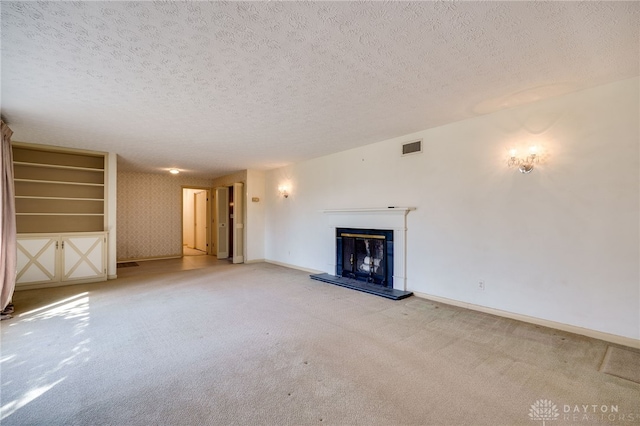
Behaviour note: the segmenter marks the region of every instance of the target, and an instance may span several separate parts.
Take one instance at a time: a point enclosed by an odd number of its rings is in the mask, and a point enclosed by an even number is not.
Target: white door
[[[23,235],[19,235],[17,239],[17,273],[16,290],[36,288],[43,288],[76,283],[100,281],[107,279],[106,243],[107,235],[103,232],[90,233]]]
[[[228,224],[229,212],[229,193],[227,187],[220,187],[215,189],[215,198],[216,202],[215,215],[215,221],[217,225],[217,259],[225,259],[229,257],[229,250],[228,246],[229,234]]]
[[[60,243],[58,237],[18,237],[17,242],[17,270],[16,287],[18,288],[22,284],[29,284],[53,282],[59,281],[57,263],[57,253]]]
[[[244,248],[243,244],[244,238],[244,226],[243,203],[244,192],[243,191],[243,183],[235,183],[233,186],[234,213],[233,246],[233,254],[232,263],[244,263],[244,254],[243,256]]]
[[[206,238],[207,226],[206,211],[207,195],[205,190],[194,194],[194,226],[195,244],[195,248],[202,251],[207,251],[206,243],[207,244]]]
[[[102,277],[106,275],[105,256],[105,248],[106,238],[104,234],[88,235],[62,237],[63,263],[62,281],[85,279]]]

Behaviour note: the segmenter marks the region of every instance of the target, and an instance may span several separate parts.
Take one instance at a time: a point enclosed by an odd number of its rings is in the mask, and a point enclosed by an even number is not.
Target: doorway
[[[244,210],[243,201],[245,198],[244,187],[243,183],[235,183],[231,186],[215,187],[215,200],[214,227],[216,246],[216,254],[218,259],[228,259],[233,263],[244,263]]]
[[[209,206],[210,190],[205,188],[189,188],[183,187],[182,232],[182,238],[183,256],[196,256],[209,254],[209,227],[208,225],[210,213]]]
[[[234,224],[234,194],[233,185],[228,188],[228,206],[229,204],[228,213],[228,229],[233,230],[235,229]],[[228,249],[229,253],[234,253],[234,232],[228,232]]]

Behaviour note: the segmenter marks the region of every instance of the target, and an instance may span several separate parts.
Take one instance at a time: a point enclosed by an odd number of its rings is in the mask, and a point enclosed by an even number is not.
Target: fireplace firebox
[[[407,290],[406,261],[407,214],[416,208],[386,207],[384,208],[361,208],[324,210],[329,223],[322,240],[327,260],[332,259],[327,265],[326,272],[311,274],[310,279],[395,300],[401,300],[414,294]]]
[[[336,228],[336,275],[376,285],[393,289],[393,230],[364,229],[352,228]]]

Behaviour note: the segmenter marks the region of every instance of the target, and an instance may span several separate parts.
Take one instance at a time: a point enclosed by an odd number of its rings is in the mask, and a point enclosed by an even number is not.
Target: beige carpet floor
[[[181,263],[179,259],[162,263],[142,262],[140,267],[119,269],[120,279],[103,283],[15,293],[15,318],[1,323],[1,425],[474,425],[517,425],[640,424],[640,384],[599,371],[609,344],[597,340],[415,298],[393,301],[308,279],[307,273],[268,264],[231,265],[227,262]]]
[[[640,384],[640,352],[632,349],[627,349],[618,347],[610,346],[605,355],[600,371],[635,382]]]

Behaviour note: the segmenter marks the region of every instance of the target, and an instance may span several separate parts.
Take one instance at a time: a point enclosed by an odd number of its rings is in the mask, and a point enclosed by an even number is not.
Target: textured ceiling
[[[195,176],[213,177],[248,168],[262,170],[355,147],[533,101],[639,75],[640,2],[244,2],[2,2],[2,115],[15,132],[13,140],[114,152],[119,153],[119,169],[152,172],[177,167]]]

